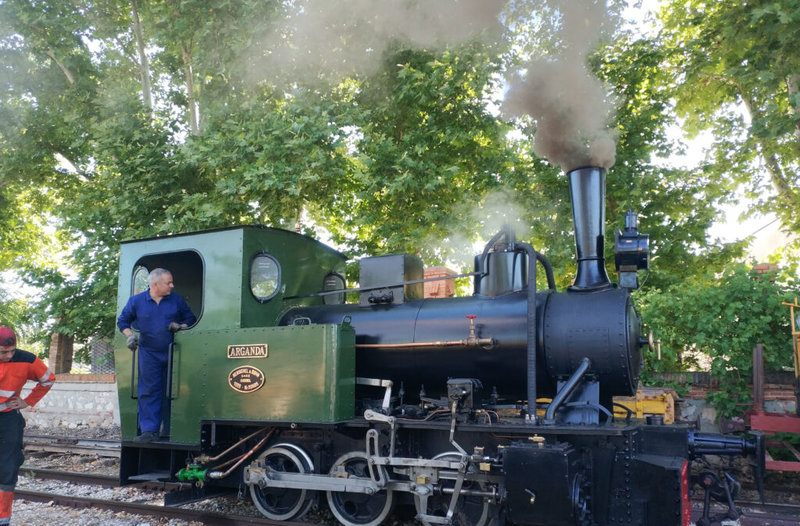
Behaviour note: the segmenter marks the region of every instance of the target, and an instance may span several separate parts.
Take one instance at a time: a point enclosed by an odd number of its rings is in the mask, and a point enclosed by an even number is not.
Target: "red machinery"
[[[763,431],[768,434],[779,432],[800,434],[800,319],[800,315],[796,318],[795,309],[800,307],[795,299],[794,303],[782,303],[790,308],[790,312],[792,323],[792,333],[794,372],[794,388],[796,400],[796,414],[774,413],[766,412],[764,408],[764,386],[763,347],[760,343],[753,350],[753,380],[754,402],[752,410],[747,414],[750,429]],[[766,469],[773,470],[800,472],[800,452],[788,442],[782,441],[767,441],[767,445],[778,445],[790,451],[797,460],[793,461],[783,461],[773,460],[767,452]]]

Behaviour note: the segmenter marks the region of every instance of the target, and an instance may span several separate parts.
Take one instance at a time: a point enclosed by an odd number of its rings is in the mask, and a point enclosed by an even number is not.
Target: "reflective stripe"
[[[38,382],[43,385],[47,385],[46,381],[49,379],[52,373],[48,368],[45,373],[38,379]],[[50,381],[48,385],[52,385],[54,381]]]
[[[39,382],[40,384],[41,385],[45,387],[51,387],[55,382],[55,380],[47,382]]]
[[[4,402],[5,403],[0,403],[0,412],[4,411],[8,408],[8,404]]]
[[[0,390],[0,396],[7,397],[11,397],[15,395],[16,393],[16,391],[3,390]]]

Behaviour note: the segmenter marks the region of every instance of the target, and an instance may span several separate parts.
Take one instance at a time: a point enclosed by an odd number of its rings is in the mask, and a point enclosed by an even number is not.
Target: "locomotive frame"
[[[136,358],[118,334],[115,343],[122,427],[121,484],[145,480],[186,481],[186,490],[168,496],[167,504],[246,486],[261,513],[278,521],[297,519],[324,499],[339,522],[348,526],[381,525],[397,502],[412,505],[420,523],[479,526],[504,524],[584,526],[621,524],[686,526],[690,521],[691,460],[702,454],[750,455],[763,465],[763,440],[699,434],[686,426],[613,419],[613,396],[635,393],[641,362],[641,322],[629,298],[639,269],[647,268],[647,236],[638,234],[633,214],[616,238],[616,260],[621,286],[610,284],[603,259],[605,171],[590,166],[569,172],[578,260],[574,285],[557,293],[548,260],[505,229],[493,238],[476,260],[474,296],[466,298],[422,299],[422,262],[408,255],[393,255],[362,259],[358,304],[345,304],[345,256],[300,234],[258,226],[244,226],[122,243],[117,307],[121,309],[147,270],[162,266],[174,272],[176,289],[199,317],[195,326],[176,334],[170,355],[162,440],[151,443],[136,443]],[[546,270],[549,290],[536,291],[537,261]],[[722,476],[719,493],[730,502],[736,489]]]

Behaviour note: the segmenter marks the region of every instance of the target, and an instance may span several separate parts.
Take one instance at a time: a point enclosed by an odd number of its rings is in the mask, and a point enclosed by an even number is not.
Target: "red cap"
[[[0,349],[7,350],[16,348],[16,336],[13,330],[7,327],[0,326]]]

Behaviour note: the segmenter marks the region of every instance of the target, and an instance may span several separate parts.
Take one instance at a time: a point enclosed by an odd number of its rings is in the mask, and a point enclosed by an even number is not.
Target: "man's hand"
[[[29,407],[29,406],[22,398],[18,396],[14,396],[7,400],[6,404],[8,408],[14,409],[18,409],[16,410],[23,409]]]
[[[176,322],[171,322],[168,327],[168,331],[175,333],[181,330],[188,328],[188,325],[184,323],[185,324],[180,324]]]
[[[127,338],[126,342],[127,346],[131,351],[135,351],[138,347],[139,340],[137,335],[135,333],[131,333]]]

